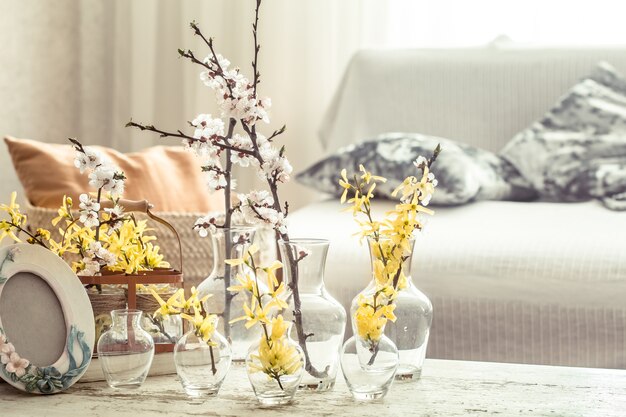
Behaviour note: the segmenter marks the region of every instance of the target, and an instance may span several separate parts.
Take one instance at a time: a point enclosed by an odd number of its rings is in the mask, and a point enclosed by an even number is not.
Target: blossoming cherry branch
[[[259,12],[262,0],[256,0],[255,17],[252,27],[254,43],[253,76],[252,80],[245,77],[238,67],[231,68],[231,62],[215,51],[213,39],[205,37],[197,24],[192,22],[191,27],[195,35],[199,36],[209,49],[209,55],[199,60],[191,50],[178,50],[180,56],[203,68],[199,78],[205,85],[213,90],[221,113],[218,118],[205,113],[197,116],[188,124],[194,129],[193,134],[186,134],[183,130],[167,131],[151,125],[142,124],[131,120],[126,126],[157,133],[162,137],[172,137],[181,139],[184,146],[200,158],[210,191],[225,190],[224,220],[222,224],[216,217],[208,216],[198,219],[194,227],[204,236],[220,227],[231,228],[232,213],[239,211],[248,223],[270,225],[281,240],[290,241],[285,221],[289,207],[287,203],[281,204],[278,192],[279,185],[289,181],[293,168],[285,156],[285,147],[277,147],[274,143],[275,139],[285,132],[285,125],[266,137],[257,130],[258,122],[270,123],[268,111],[271,106],[271,99],[259,97],[257,88],[261,78],[258,68],[260,46],[258,40]],[[231,206],[231,193],[236,184],[232,174],[233,165],[254,168],[269,190],[253,191],[247,194],[238,194],[236,203]],[[308,353],[301,315],[301,303],[298,285],[297,260],[288,253],[287,265],[292,273],[293,280],[290,284],[294,302],[294,318],[299,342],[308,360]],[[223,317],[226,323],[230,321],[230,306],[233,295],[227,290]],[[316,370],[307,359],[306,370],[315,377],[326,377],[325,372]],[[224,282],[225,290],[230,287],[230,271],[227,266]],[[226,238],[226,253],[230,253],[232,243]],[[225,325],[225,333],[228,338],[229,328]],[[234,131],[237,126],[242,129],[238,132]]]

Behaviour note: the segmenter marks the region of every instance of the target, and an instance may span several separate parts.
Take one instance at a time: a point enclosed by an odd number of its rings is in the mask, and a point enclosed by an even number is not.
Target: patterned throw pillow
[[[608,198],[626,191],[626,177],[623,173],[626,166],[626,79],[607,63],[600,63],[591,74],[573,87],[562,99],[539,120],[516,136],[501,152],[501,156],[508,161],[527,179],[543,198],[559,201],[580,201],[592,198]]]
[[[318,162],[296,177],[299,182],[325,193],[337,196],[343,191],[338,184],[339,173],[344,167],[350,172],[358,172],[360,163],[373,173],[387,177],[388,181],[377,186],[375,193],[377,197],[390,198],[393,190],[408,176],[418,174],[412,162],[420,155],[429,156],[437,145],[441,143],[442,151],[433,168],[439,184],[431,202],[434,205],[457,205],[479,200],[520,200],[525,201],[535,198],[535,193],[521,177],[513,166],[493,153],[447,139],[418,134],[389,133],[380,136],[376,139],[349,146]]]

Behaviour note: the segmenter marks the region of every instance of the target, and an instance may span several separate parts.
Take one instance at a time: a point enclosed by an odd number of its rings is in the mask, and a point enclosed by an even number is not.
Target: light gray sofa
[[[562,204],[541,202],[524,203],[487,201],[451,208],[438,208],[417,243],[412,278],[434,303],[434,319],[427,356],[437,358],[616,368],[626,367],[626,213],[609,211],[596,202]],[[321,126],[321,138],[329,153],[347,144],[369,139],[386,132],[419,132],[453,139],[498,152],[512,137],[542,115],[562,95],[601,60],[606,60],[626,75],[626,49],[523,49],[510,46],[463,50],[409,50],[361,51],[352,59]],[[312,204],[289,215],[291,236],[329,238],[331,243],[326,272],[327,288],[348,308],[352,297],[365,286],[370,277],[367,251],[351,234],[356,229],[349,213],[341,213],[338,201],[332,200]],[[376,208],[379,213],[392,206],[390,202],[378,202]]]

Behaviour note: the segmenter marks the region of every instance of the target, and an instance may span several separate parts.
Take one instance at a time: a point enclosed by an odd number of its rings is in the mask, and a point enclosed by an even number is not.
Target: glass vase
[[[283,274],[284,281],[289,289],[296,279],[299,290],[299,305],[295,305],[293,294],[289,290],[289,311],[285,311],[286,318],[297,323],[301,320],[301,332],[293,325],[292,336],[303,349],[306,362],[304,375],[299,388],[317,391],[327,391],[334,387],[339,364],[339,359],[344,336],[347,317],[344,307],[328,293],[324,284],[324,273],[329,244],[328,240],[318,239],[292,239],[287,242],[279,241],[281,257],[284,263]],[[297,260],[295,272],[289,268],[289,259]],[[294,317],[293,311],[301,311],[301,317]],[[306,256],[300,258],[305,252]]]
[[[230,368],[232,353],[230,344],[217,330],[211,335],[210,344],[201,339],[193,328],[179,339],[174,348],[174,360],[178,376],[185,391],[190,397],[197,398],[216,396]]]
[[[111,328],[100,336],[97,345],[98,356],[104,375],[109,386],[116,388],[133,388],[138,387],[146,380],[154,355],[154,342],[151,336],[140,325],[142,310],[111,310],[112,323]]]
[[[399,361],[398,350],[393,342],[384,335],[375,343],[358,336],[355,328],[355,334],[344,343],[341,355],[341,368],[348,387],[354,399],[362,401],[376,400],[384,397],[392,384]]]
[[[246,360],[246,370],[256,398],[262,405],[271,406],[288,404],[292,402],[304,373],[305,360],[303,351],[297,343],[290,337],[291,322],[286,333],[286,337],[268,344],[267,340],[264,335],[250,347]],[[268,334],[271,334],[271,329],[268,325]]]
[[[393,341],[399,351],[400,361],[396,374],[396,379],[404,381],[415,381],[420,378],[428,344],[429,333],[433,318],[433,309],[432,304],[428,297],[413,284],[411,273],[412,258],[414,251],[415,239],[410,239],[410,253],[408,257],[403,263],[402,272],[406,279],[406,287],[399,291],[395,300],[395,308],[394,313],[396,317],[395,322],[388,321],[385,328],[385,335]]]
[[[198,286],[199,298],[212,294],[204,303],[204,310],[211,314],[216,314],[220,319],[221,325],[218,330],[232,344],[232,361],[243,362],[247,355],[250,345],[257,341],[260,336],[258,329],[246,329],[245,321],[229,322],[243,314],[243,305],[246,301],[250,305],[249,292],[229,292],[227,288],[238,283],[236,274],[244,272],[245,265],[231,266],[225,263],[226,259],[242,258],[250,247],[255,235],[255,229],[251,227],[233,227],[219,230],[211,235],[213,251],[213,268],[211,274]]]

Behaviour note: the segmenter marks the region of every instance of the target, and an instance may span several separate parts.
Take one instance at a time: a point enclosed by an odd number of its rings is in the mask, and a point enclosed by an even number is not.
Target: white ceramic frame
[[[14,346],[7,339],[2,322],[2,317],[0,317],[0,377],[13,386],[23,391],[36,394],[53,394],[63,391],[71,386],[84,374],[90,362],[94,345],[95,331],[93,311],[88,296],[79,279],[65,262],[52,252],[38,245],[17,244],[0,248],[0,298],[5,284],[15,275],[21,272],[32,273],[44,280],[51,288],[59,301],[65,318],[66,342],[61,356],[53,363],[46,366],[38,367],[32,364],[19,361],[19,352],[15,352]],[[38,341],[33,342],[45,349],[45,345]],[[19,368],[14,368],[16,362]]]

